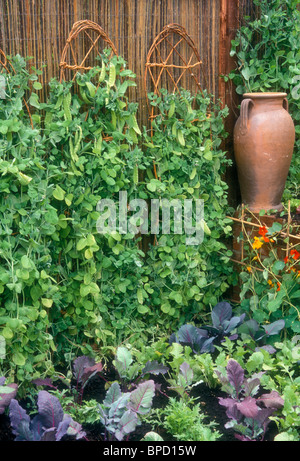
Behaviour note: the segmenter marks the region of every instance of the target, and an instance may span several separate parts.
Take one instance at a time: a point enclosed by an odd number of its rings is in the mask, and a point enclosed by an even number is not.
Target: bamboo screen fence
[[[137,74],[137,86],[135,90],[131,89],[131,95],[140,105],[140,121],[145,122],[146,104],[143,79],[146,60],[148,51],[154,39],[161,31],[165,25],[173,23],[180,24],[187,32],[193,41],[206,68],[208,90],[218,98],[219,86],[219,39],[220,5],[223,0],[35,0],[0,0],[0,46],[7,55],[18,53],[24,56],[33,56],[32,64],[39,68],[46,64],[41,79],[46,91],[48,81],[54,76],[59,77],[59,70],[58,66],[68,36],[75,22],[81,20],[88,20],[93,21],[101,26],[115,46],[119,55],[123,56],[128,61],[128,67]],[[248,4],[250,0],[232,0],[238,9],[241,3]],[[78,48],[79,57],[86,54],[84,39],[82,49]],[[186,84],[185,77],[182,78],[182,87]],[[242,10],[246,12],[246,8],[242,5]]]
[[[257,9],[252,0],[0,0],[0,47],[7,56],[19,53],[23,57],[32,56],[32,65],[43,70],[40,80],[44,88],[39,93],[41,101],[46,99],[48,87],[48,83],[52,77],[61,78],[61,69],[59,65],[62,60],[67,40],[75,22],[84,20],[91,21],[100,27],[115,47],[116,53],[125,58],[130,69],[136,73],[136,87],[130,87],[129,98],[139,103],[138,122],[142,125],[149,123],[146,92],[153,89],[145,87],[145,70],[148,54],[155,39],[168,24],[178,24],[185,30],[197,51],[206,78],[200,80],[201,88],[206,89],[230,108],[230,113],[226,121],[226,129],[229,134],[224,148],[233,159],[232,131],[238,113],[237,106],[239,102],[233,88],[219,75],[229,73],[235,63],[228,53],[237,28],[242,24],[244,15],[256,16]],[[229,185],[229,198],[233,207],[239,202],[236,171],[233,165],[226,174],[226,179]],[[84,33],[77,40],[76,50],[76,62],[80,63],[85,58],[91,42]],[[190,74],[186,71],[180,80],[181,87],[192,90]],[[86,66],[97,64],[97,52],[89,54]],[[172,54],[176,66],[176,53]],[[97,36],[91,32],[91,39]],[[103,48],[108,44],[103,40]],[[101,49],[100,41],[97,48]]]

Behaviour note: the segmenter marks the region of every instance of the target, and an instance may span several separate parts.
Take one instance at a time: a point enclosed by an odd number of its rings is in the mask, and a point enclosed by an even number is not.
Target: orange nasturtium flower
[[[270,279],[267,281],[270,286],[270,288],[274,286],[271,280]]]
[[[261,226],[259,229],[259,233],[258,231],[259,235],[261,235],[262,236],[264,241],[267,242],[269,242],[269,238],[267,237],[266,236],[266,235],[268,231],[268,230],[265,226]]]
[[[263,241],[261,241],[261,239],[257,237],[254,237],[254,243],[252,245],[253,249],[260,249],[262,247],[263,243]]]
[[[290,251],[290,253],[294,260],[296,260],[300,258],[300,254],[297,250],[293,249]]]
[[[281,286],[280,282],[277,282],[277,287],[278,287],[276,291],[280,291],[281,287]]]

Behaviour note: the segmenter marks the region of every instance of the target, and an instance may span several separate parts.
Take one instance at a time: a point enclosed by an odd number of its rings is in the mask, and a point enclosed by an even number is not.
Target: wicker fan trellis
[[[149,115],[150,120],[156,117],[154,106],[150,104],[148,96],[148,81],[149,77],[152,84],[152,89],[153,93],[159,96],[161,92],[163,78],[165,78],[166,89],[170,92],[178,92],[180,95],[180,90],[183,76],[187,73],[190,78],[188,90],[192,86],[203,94],[202,87],[200,81],[200,73],[202,76],[205,86],[207,86],[206,76],[203,70],[203,63],[194,42],[183,27],[178,24],[169,24],[164,27],[154,40],[149,50],[146,61],[144,79],[144,84]],[[156,179],[158,179],[155,162],[153,160],[153,168]],[[153,60],[158,57],[158,62]],[[153,133],[151,126],[151,137]]]
[[[60,82],[67,79],[67,71],[74,72],[72,79],[74,82],[77,71],[88,71],[94,67],[94,60],[97,55],[101,59],[101,53],[99,49],[100,40],[102,40],[102,45],[106,44],[111,51],[109,58],[110,60],[113,55],[118,55],[115,46],[108,35],[100,25],[90,20],[82,20],[73,24],[72,28],[67,39],[66,44],[63,50],[59,66],[60,68]],[[80,60],[79,63],[79,53],[82,48],[86,49],[86,44],[88,49]],[[111,140],[112,138],[104,135],[103,139],[107,141]],[[80,44],[80,39],[86,39],[84,45]],[[90,65],[88,64],[88,60],[91,60]],[[100,83],[98,83],[97,88],[99,87]]]
[[[80,70],[86,71],[91,69],[94,65],[88,65],[88,58],[94,59],[96,53],[101,58],[101,54],[99,50],[99,46],[100,38],[104,42],[111,51],[111,58],[113,54],[117,55],[117,50],[107,34],[101,26],[94,22],[89,20],[82,20],[73,24],[73,26],[70,32],[61,56],[61,60],[59,65],[60,69],[60,81],[68,79],[66,77],[67,70],[74,71],[73,81],[75,78],[76,72]],[[88,50],[83,57],[79,59],[80,42],[80,38],[85,38],[88,45]]]
[[[3,71],[3,69],[5,69],[7,73],[12,74],[10,73],[14,73],[15,75],[16,72],[10,60],[8,60],[6,55],[5,54],[1,48],[0,50],[0,75]],[[34,128],[31,113],[29,107],[25,99],[26,98],[23,98],[23,102],[27,110],[31,125],[32,129]]]
[[[154,108],[150,105],[148,97],[148,91],[152,91],[159,96],[163,79],[165,77],[168,91],[173,92],[180,92],[180,88],[183,76],[187,73],[190,78],[191,83],[202,93],[202,89],[200,81],[200,70],[206,87],[207,86],[205,73],[203,71],[203,63],[194,42],[183,27],[178,24],[170,24],[165,26],[161,32],[155,38],[149,50],[146,60],[144,82],[147,102],[150,118],[154,118]],[[148,86],[149,77],[152,85],[151,90]]]

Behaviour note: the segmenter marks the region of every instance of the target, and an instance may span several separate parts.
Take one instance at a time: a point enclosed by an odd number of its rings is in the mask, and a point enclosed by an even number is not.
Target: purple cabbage
[[[236,339],[238,335],[229,335],[244,322],[245,314],[238,316],[232,316],[232,308],[230,304],[226,302],[220,302],[213,308],[211,313],[212,325],[205,325],[200,328],[190,324],[186,324],[181,327],[176,334],[172,334],[169,341],[170,343],[177,342],[183,345],[187,345],[191,347],[194,353],[214,352],[214,342],[218,340],[220,341],[227,336],[231,339]]]
[[[219,404],[226,408],[226,414],[229,420],[225,427],[234,429],[237,433],[235,434],[236,438],[242,441],[255,440],[263,440],[265,433],[270,422],[270,417],[278,410],[283,407],[284,402],[280,395],[275,391],[256,397],[260,387],[260,377],[262,373],[256,374],[248,379],[245,378],[243,369],[236,360],[230,359],[227,364],[226,371],[226,375],[222,374],[218,369],[216,372],[222,385],[222,390],[230,396],[228,398],[219,397]]]
[[[122,392],[119,384],[115,382],[111,385],[107,392],[103,403],[98,408],[101,422],[104,426],[106,431],[105,439],[121,441],[137,428],[141,423],[139,415],[145,415],[150,411],[155,393],[155,384],[153,380],[148,380],[137,385],[136,389],[131,392]]]
[[[16,383],[6,384],[5,385],[6,379],[5,377],[0,377],[0,414],[4,413],[6,407],[8,407],[12,399],[15,398],[16,394],[17,394],[18,386]]]
[[[12,399],[9,406],[9,414],[12,431],[15,436],[15,441],[59,441],[65,436],[75,436],[76,439],[84,438],[85,434],[82,430],[81,425],[74,421],[69,415],[64,413],[58,398],[45,391],[40,391],[38,394],[37,407],[38,405],[38,414],[31,419],[24,409],[20,405],[17,400]]]

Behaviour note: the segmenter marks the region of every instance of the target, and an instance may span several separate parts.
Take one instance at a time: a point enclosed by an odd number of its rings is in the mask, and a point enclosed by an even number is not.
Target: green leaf
[[[53,299],[43,298],[41,299],[43,306],[45,306],[47,308],[51,308],[53,304]]]
[[[76,247],[77,251],[80,251],[84,249],[87,245],[87,243],[88,243],[86,238],[81,238],[77,243]]]
[[[25,356],[20,352],[15,352],[12,358],[14,363],[18,366],[24,366],[26,362]]]
[[[150,410],[155,392],[155,385],[153,380],[148,380],[138,385],[137,389],[131,392],[128,407],[136,413],[144,415],[148,413]]]
[[[10,327],[6,327],[1,331],[1,335],[6,339],[11,339],[13,336],[13,332]]]
[[[38,95],[36,93],[32,93],[29,99],[29,101],[30,105],[38,109],[40,108],[40,105]]]
[[[91,248],[87,248],[89,249],[86,249],[84,254],[86,259],[92,259],[93,257],[93,252]]]
[[[26,175],[21,172],[18,172],[19,182],[20,180],[21,185],[27,186],[25,185],[27,185],[32,181],[32,177],[30,177]]]
[[[115,360],[114,362],[120,377],[126,377],[127,373],[132,362],[132,356],[130,352],[126,347],[121,346],[117,348]]]
[[[64,200],[66,192],[65,194],[65,191],[58,185],[56,185],[56,187],[54,191],[53,190],[53,194],[54,198],[55,198],[60,201]]]
[[[163,311],[166,314],[168,314],[171,308],[170,304],[168,303],[163,303],[161,306],[162,313]]]
[[[148,313],[149,312],[149,308],[143,304],[143,305],[141,304],[139,305],[138,305],[137,309],[139,313],[143,315],[144,314]]]
[[[23,255],[21,258],[21,263],[23,268],[26,269],[30,269],[34,268],[34,264],[32,260],[26,255]]]
[[[80,287],[80,295],[83,297],[85,297],[89,295],[90,293],[90,286],[88,285],[81,284]]]
[[[158,442],[163,441],[163,438],[158,434],[155,432],[151,431],[147,433],[146,433],[142,441],[151,442]]]
[[[241,73],[246,81],[250,81],[249,80],[251,76],[250,68],[248,67],[244,67],[246,68],[242,69]]]
[[[36,81],[33,83],[33,88],[36,90],[41,90],[43,88],[41,83]]]
[[[276,274],[277,273],[285,268],[285,263],[282,261],[278,261],[280,260],[276,261],[273,265],[273,270]]]

